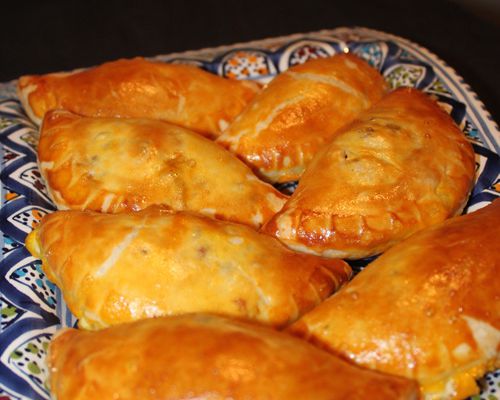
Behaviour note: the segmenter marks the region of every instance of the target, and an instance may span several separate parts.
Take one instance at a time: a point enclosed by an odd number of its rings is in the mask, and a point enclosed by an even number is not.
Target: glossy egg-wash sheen
[[[342,129],[310,164],[293,195],[278,214],[274,216],[264,228],[266,232],[275,236],[294,249],[329,256],[355,259],[366,257],[382,252],[414,232],[442,221],[461,212],[472,188],[475,169],[473,148],[451,118],[430,97],[415,89],[398,89],[387,96],[369,110],[359,115],[353,123]]]
[[[279,75],[259,94],[218,139],[218,143],[224,145],[254,168],[259,175],[272,182],[283,182],[298,179],[312,158],[333,136],[340,127],[352,121],[357,114],[368,108],[382,97],[386,90],[386,85],[382,76],[364,61],[351,54],[342,54],[327,58],[311,60],[301,65],[295,66]]]
[[[418,380],[427,399],[461,399],[479,392],[475,381],[488,371],[500,367],[500,254],[498,245],[500,236],[500,201],[496,200],[493,204],[471,214],[454,218],[442,224],[418,233],[389,250],[372,263],[340,291],[294,324],[290,330],[364,366]]]
[[[50,347],[49,366],[51,370],[50,384],[52,393],[60,400],[107,399],[142,400],[171,399],[224,399],[245,400],[272,399],[279,400],[302,399],[329,400],[341,399],[364,400],[418,399],[418,386],[412,381],[357,368],[300,340],[274,330],[209,315],[186,315],[178,317],[152,319],[117,326],[98,332],[90,332],[68,329],[56,336]]]
[[[273,238],[259,233],[248,227],[216,220],[189,213],[178,213],[154,207],[142,211],[123,214],[100,214],[91,212],[61,211],[46,216],[39,227],[28,236],[27,247],[37,257],[42,259],[42,267],[49,279],[60,287],[67,305],[78,319],[81,327],[95,329],[142,318],[193,312],[213,312],[257,321],[274,326],[284,326],[318,304],[349,279],[351,270],[344,261],[294,253]]]
[[[2,264],[2,302],[7,303],[1,319],[0,341],[5,349],[2,372],[0,376],[0,387],[13,398],[48,399],[49,395],[45,388],[47,368],[41,367],[37,374],[31,361],[38,361],[44,352],[33,351],[40,343],[44,344],[57,325],[74,326],[75,322],[57,291],[53,296],[52,286],[48,287],[46,278],[39,270],[38,262],[19,244],[45,211],[53,210],[54,205],[44,196],[43,185],[33,164],[33,149],[37,143],[35,131],[15,95],[15,81],[0,85],[1,127],[2,139],[0,145],[5,157],[1,177],[5,192],[1,198],[3,218],[0,227],[4,237]],[[201,65],[208,70],[224,72],[228,55],[234,55],[241,60],[237,67],[242,73],[236,75],[240,78],[255,77],[256,70],[264,82],[270,78],[261,74],[274,73],[273,64],[281,69],[311,57],[325,55],[348,48],[350,52],[359,55],[384,72],[390,86],[416,85],[429,93],[437,93],[466,135],[474,142],[478,165],[476,186],[466,208],[470,212],[491,201],[497,195],[495,188],[498,172],[498,148],[500,131],[480,100],[454,71],[426,49],[396,36],[377,31],[357,27],[339,29],[271,39],[233,46],[159,57],[162,61],[167,59]],[[500,379],[500,369],[487,375],[482,382],[481,398],[497,396]],[[249,48],[257,50],[266,60],[270,68],[260,71],[261,60],[257,59],[249,69],[244,68]],[[27,175],[33,178],[31,186],[26,184]],[[42,280],[33,281],[31,270]],[[29,303],[29,311],[26,310],[28,297],[34,301]],[[37,284],[24,285],[29,280]],[[47,290],[39,291],[42,284]]]
[[[25,109],[32,120],[39,124],[46,112],[55,109],[65,109],[84,116],[149,118],[163,120],[183,126],[212,137],[218,136],[222,127],[230,123],[244,108],[260,89],[256,83],[224,79],[193,66],[150,61],[140,58],[109,62],[94,68],[74,72],[20,77],[18,84],[18,93]]]
[[[66,111],[58,111],[47,113],[42,126],[38,148],[39,167],[54,201],[60,209],[92,210],[101,212],[116,213],[129,210],[136,211],[153,204],[163,204],[177,210],[189,210],[215,217],[258,227],[278,211],[284,203],[286,197],[269,185],[259,180],[246,165],[224,149],[207,139],[191,131],[165,122],[143,119],[127,119],[80,117]]]

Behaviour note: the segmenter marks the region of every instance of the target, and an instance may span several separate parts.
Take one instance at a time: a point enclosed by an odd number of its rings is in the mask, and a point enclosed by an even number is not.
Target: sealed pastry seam
[[[383,77],[365,62],[355,56],[343,54],[309,61],[303,64],[294,66],[279,75],[253,99],[249,106],[237,117],[216,141],[235,153],[255,170],[257,175],[270,182],[283,182],[297,180],[316,153],[335,136],[338,129],[352,121],[356,115],[381,98],[387,89]]]
[[[57,163],[57,166],[55,161],[41,161],[39,156],[37,156],[37,160],[38,168],[45,184],[45,188],[49,197],[59,210],[68,210],[69,208],[60,192],[51,187],[50,182],[48,178],[49,171],[60,166],[63,160]]]
[[[142,119],[91,118],[78,116],[69,112],[56,110],[47,113],[42,126],[38,155],[41,172],[56,205],[71,209],[118,213],[130,210],[136,211],[155,204],[163,204],[174,209],[204,212],[213,217],[251,225],[258,228],[281,209],[287,198],[270,185],[255,178],[250,178],[253,171],[233,155],[213,142],[191,131],[165,122]]]
[[[282,209],[265,224],[263,231],[273,235],[293,249],[326,256],[339,256],[352,259],[367,257],[380,253],[419,230],[435,224],[460,213],[466,202],[474,181],[474,153],[472,147],[458,127],[429,97],[415,89],[398,89],[385,97],[368,110],[360,114],[355,121],[339,130],[329,144],[312,160],[301,179],[296,190]]]
[[[35,234],[27,239],[28,249],[44,260],[43,268],[49,278],[59,286],[70,309],[79,320],[81,328],[96,329],[123,322],[150,317],[191,312],[212,312],[255,321],[278,327],[288,324],[313,307],[342,285],[350,277],[351,271],[346,262],[296,254],[287,249],[275,239],[257,232],[249,227],[216,220],[189,213],[177,212],[152,206],[144,211],[119,214],[100,214],[93,212],[67,211],[47,215],[39,225],[43,237],[37,237],[39,244],[32,244]]]
[[[27,76],[21,77],[18,82],[19,96],[29,116],[35,123],[39,124],[47,112],[59,108],[66,109],[81,115],[98,117],[147,118],[164,120],[193,129],[206,136],[216,137],[220,132],[220,121],[232,120],[240,112],[259,90],[259,84],[230,80],[189,65],[172,64],[139,58],[122,59],[86,69],[63,73]]]
[[[462,399],[480,392],[476,381],[486,373],[500,367],[500,333],[497,309],[489,306],[491,299],[498,296],[499,283],[497,239],[499,232],[500,199],[482,209],[463,216],[458,216],[418,232],[387,251],[371,263],[343,288],[301,318],[289,330],[299,336],[365,367],[418,380],[425,400]]]

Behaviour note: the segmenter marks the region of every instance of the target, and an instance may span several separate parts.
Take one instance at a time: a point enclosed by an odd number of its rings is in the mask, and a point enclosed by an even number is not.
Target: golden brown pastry
[[[475,380],[489,370],[500,367],[500,253],[499,249],[500,227],[500,200],[469,215],[454,218],[439,225],[417,233],[389,250],[372,263],[341,290],[292,326],[293,331],[363,366],[418,380],[426,399],[460,399],[479,392]]]
[[[326,298],[350,277],[351,270],[344,261],[294,253],[275,239],[242,225],[233,224],[187,213],[176,213],[156,206],[136,213],[116,214],[101,214],[92,212],[62,211],[45,216],[39,227],[28,236],[26,244],[31,253],[42,260],[42,267],[48,278],[60,287],[67,305],[80,322],[81,327],[92,329],[147,317],[194,312],[212,312],[254,320],[270,325],[281,326],[291,322]]]
[[[29,117],[39,125],[47,111],[54,109],[65,109],[84,116],[148,118],[168,121],[194,130],[207,136],[214,137],[238,115],[258,91],[258,85],[252,82],[230,80],[219,77],[192,66],[150,61],[140,58],[135,58],[109,62],[94,68],[67,73],[58,73],[39,76],[25,76],[20,78],[18,84],[18,95]]]
[[[310,164],[293,195],[278,214],[273,217],[263,230],[275,236],[294,249],[327,256],[346,258],[363,258],[382,252],[414,232],[442,221],[461,212],[467,200],[473,181],[475,167],[473,150],[463,134],[448,115],[430,97],[415,89],[400,89],[391,93],[369,110],[363,113],[350,125],[340,130],[332,141]]]
[[[355,116],[381,98],[386,90],[386,85],[382,76],[364,61],[351,54],[342,54],[327,58],[317,59],[291,68],[274,79],[233,122],[225,132],[218,138],[218,142],[228,148],[251,166],[259,175],[272,182],[280,182],[296,180],[300,177],[305,167],[320,148],[330,141],[337,129],[353,120]]]
[[[246,165],[231,154],[211,141],[189,130],[161,121],[138,119],[92,118],[80,117],[66,111],[52,111],[47,114],[42,127],[38,151],[39,166],[55,204],[61,209],[91,210],[114,213],[130,210],[136,211],[153,204],[165,204],[176,210],[190,210],[216,217],[258,227],[282,207],[286,197],[271,186],[257,179]]]
[[[338,399],[363,400],[418,399],[418,387],[413,381],[357,368],[303,341],[270,329],[210,315],[187,315],[179,317],[154,318],[116,326],[97,332],[67,329],[58,334],[50,345],[48,360],[51,392],[58,400],[115,399],[127,400],[186,399],[232,399],[236,400],[267,399],[284,400],[299,399],[332,400]]]

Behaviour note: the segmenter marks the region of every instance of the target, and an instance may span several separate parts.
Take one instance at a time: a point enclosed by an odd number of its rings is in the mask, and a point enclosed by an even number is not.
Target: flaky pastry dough
[[[29,117],[39,125],[46,112],[55,109],[64,109],[83,116],[147,118],[163,120],[189,128],[210,137],[216,137],[244,108],[260,89],[256,83],[224,79],[193,66],[152,61],[141,58],[134,58],[109,62],[93,68],[67,73],[59,73],[21,77],[18,82],[18,94]]]
[[[455,218],[417,233],[390,249],[363,270],[346,286],[293,325],[291,330],[362,366],[418,380],[426,399],[462,399],[480,392],[475,381],[488,371],[500,367],[500,254],[499,250],[500,226],[500,199],[493,204],[473,213]]]
[[[72,329],[64,330],[50,344],[48,363],[51,372],[50,383],[52,393],[60,400],[113,399],[129,400],[192,399],[220,400],[227,399],[243,400],[257,399],[374,400],[417,400],[419,387],[412,381],[355,367],[298,339],[270,329],[209,315],[186,315],[178,317],[148,319],[134,323],[115,326],[99,332],[88,332]]]
[[[120,214],[102,214],[91,212],[61,211],[45,216],[40,225],[28,237],[26,244],[34,256],[42,259],[42,267],[48,278],[61,288],[66,304],[78,319],[81,328],[96,329],[119,323],[143,318],[192,312],[211,312],[257,321],[274,326],[286,325],[322,301],[350,277],[351,270],[344,261],[294,253],[273,238],[257,232],[251,228],[184,212],[177,213],[161,208],[153,207],[142,211]]]
[[[53,200],[60,209],[91,210],[112,213],[117,213],[129,210],[136,211],[153,204],[163,204],[177,210],[191,210],[215,217],[258,227],[278,211],[285,202],[286,197],[271,186],[259,180],[246,165],[224,149],[207,139],[191,131],[165,122],[152,120],[81,117],[66,111],[56,110],[47,114],[42,125],[38,150],[39,166]]]
[[[342,54],[327,58],[311,60],[301,65],[295,66],[277,76],[248,106],[219,137],[217,141],[236,154],[255,170],[257,174],[272,182],[283,182],[298,179],[312,158],[335,134],[340,127],[350,122],[360,113],[382,97],[386,90],[386,85],[382,76],[364,61],[352,54]]]
[[[293,195],[278,214],[265,226],[264,231],[275,236],[294,249],[327,256],[356,259],[379,254],[416,231],[440,222],[461,212],[471,191],[475,171],[474,152],[472,146],[450,117],[430,97],[415,89],[397,89],[358,117],[354,122],[341,130],[310,164]]]

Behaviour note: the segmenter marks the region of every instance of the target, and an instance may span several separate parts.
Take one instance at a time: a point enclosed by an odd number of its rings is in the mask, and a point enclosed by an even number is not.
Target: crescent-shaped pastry
[[[61,211],[46,216],[38,228],[27,237],[27,247],[34,256],[42,259],[42,267],[48,278],[61,288],[65,301],[72,312],[79,320],[80,327],[96,329],[123,322],[149,317],[195,312],[209,312],[234,316],[276,326],[282,326],[294,320],[327,297],[350,277],[351,270],[344,261],[294,253],[273,238],[257,232],[251,228],[188,213],[177,213],[154,206],[140,212],[121,214],[102,214],[91,212]]]
[[[93,68],[67,73],[59,73],[36,76],[22,76],[18,82],[18,95],[28,115],[35,123],[40,124],[45,113],[53,109],[65,109],[84,116],[148,118],[168,121],[194,130],[207,136],[214,137],[234,119],[257,93],[259,86],[252,82],[230,80],[211,74],[193,66],[150,61],[140,58],[135,58],[109,62]]]
[[[353,120],[356,115],[368,108],[382,97],[386,90],[386,85],[382,76],[364,61],[351,54],[342,54],[327,58],[316,59],[294,67],[276,77],[251,103],[218,138],[218,142],[231,150],[255,170],[257,174],[272,182],[282,182],[299,179],[306,166],[320,148],[327,144],[338,129]]]
[[[237,400],[260,399],[289,400],[294,399],[335,400],[377,400],[418,399],[418,386],[412,381],[355,367],[303,341],[271,329],[214,316],[198,314],[150,319],[116,326],[96,332],[67,329],[60,332],[50,344],[48,361],[51,393],[59,400],[114,399],[129,400],[232,399]]]
[[[389,250],[372,263],[341,290],[302,318],[291,329],[295,332],[363,366],[418,380],[426,399],[461,399],[479,392],[475,380],[488,371],[500,367],[500,253],[499,249],[500,227],[500,199],[493,204],[466,216],[456,217],[439,225],[417,233]]]
[[[138,119],[95,118],[81,117],[66,111],[52,111],[47,114],[42,126],[38,148],[39,166],[55,204],[61,209],[90,210],[113,213],[129,210],[136,211],[153,204],[163,204],[177,210],[191,210],[215,217],[258,227],[278,211],[284,203],[286,197],[271,186],[259,180],[246,165],[230,153],[211,141],[189,130],[161,121]]]
[[[264,230],[275,236],[294,249],[327,256],[356,259],[366,257],[382,252],[414,232],[442,221],[461,212],[467,200],[473,181],[475,166],[472,146],[452,120],[433,100],[418,90],[405,88],[394,91],[369,110],[361,114],[353,123],[339,131],[333,140],[310,164],[293,195],[280,212],[271,219]]]

